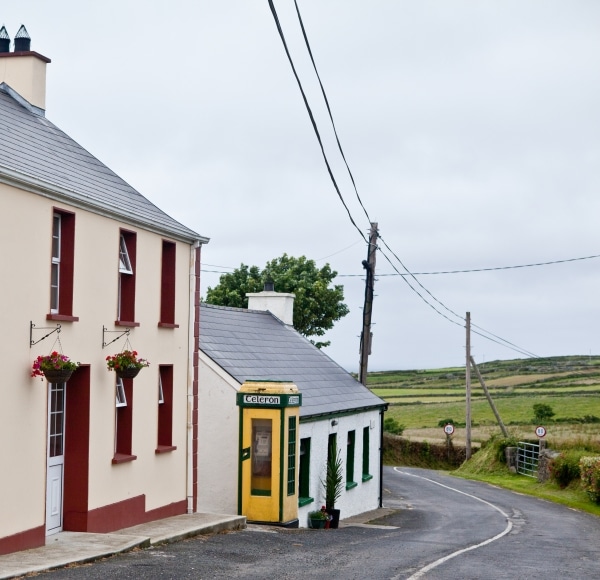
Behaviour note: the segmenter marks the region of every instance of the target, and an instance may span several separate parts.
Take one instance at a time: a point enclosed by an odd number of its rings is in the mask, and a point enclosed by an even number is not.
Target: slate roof
[[[64,202],[187,242],[200,241],[204,243],[208,240],[175,220],[152,203],[47,119],[41,110],[31,106],[4,83],[0,83],[0,180],[20,188],[40,193]]]
[[[292,381],[297,385],[302,394],[301,418],[368,408],[380,408],[388,405],[384,401],[373,394],[339,365],[291,327],[284,324],[269,312],[217,306],[202,303],[200,309],[200,350],[221,367],[240,384],[247,380],[269,380]]]

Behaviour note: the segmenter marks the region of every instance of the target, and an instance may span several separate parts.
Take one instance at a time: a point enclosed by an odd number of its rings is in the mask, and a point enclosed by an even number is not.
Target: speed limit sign
[[[542,426],[538,426],[535,431],[537,437],[539,438],[543,438],[546,434],[546,429]]]
[[[444,427],[444,432],[448,435],[452,435],[454,432],[454,426],[451,424],[446,424]]]

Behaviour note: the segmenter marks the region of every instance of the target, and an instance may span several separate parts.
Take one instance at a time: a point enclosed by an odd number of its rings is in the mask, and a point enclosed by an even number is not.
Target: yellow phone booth
[[[296,385],[290,382],[270,381],[246,381],[237,393],[237,404],[239,408],[239,430],[238,513],[245,516],[249,522],[274,524],[289,527],[298,527],[299,411],[301,403],[301,395]]]

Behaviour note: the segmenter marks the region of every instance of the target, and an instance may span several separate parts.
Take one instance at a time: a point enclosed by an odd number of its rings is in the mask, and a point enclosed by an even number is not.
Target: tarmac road
[[[338,579],[442,579],[446,580],[489,579],[600,579],[600,519],[559,505],[499,489],[489,485],[460,479],[427,470],[385,467],[384,478],[386,515],[364,525],[346,522],[339,530],[294,530],[250,525],[246,530],[199,537],[153,548],[131,552],[88,565],[48,572],[49,580],[82,578],[89,579],[133,578],[156,579],[210,579],[214,578],[279,579],[327,578]]]

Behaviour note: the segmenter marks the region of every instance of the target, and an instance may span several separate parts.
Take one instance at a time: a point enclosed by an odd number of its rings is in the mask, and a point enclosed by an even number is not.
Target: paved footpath
[[[152,545],[167,543],[202,534],[217,533],[221,531],[246,528],[246,520],[245,516],[196,513],[171,517],[105,534],[76,532],[63,532],[47,537],[45,546],[0,556],[0,579],[16,578],[29,574],[63,567],[75,563],[89,562],[137,548],[144,548]]]

